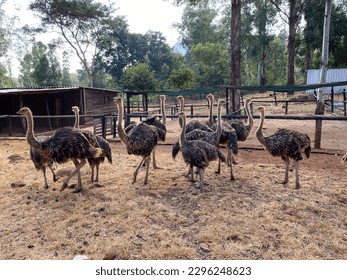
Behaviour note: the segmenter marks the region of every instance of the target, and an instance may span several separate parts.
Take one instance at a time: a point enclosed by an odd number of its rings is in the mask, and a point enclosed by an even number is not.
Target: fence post
[[[333,114],[334,111],[334,89],[332,86],[331,91],[331,110]]]
[[[275,106],[279,105],[277,103],[277,96],[275,91],[273,92],[274,94]]]
[[[286,101],[285,104],[285,115],[289,114],[288,113],[288,101]]]
[[[106,138],[106,117],[104,114],[102,117],[102,136],[105,140]]]
[[[193,105],[191,105],[191,118],[193,118]]]
[[[347,90],[343,89],[343,102],[344,112],[344,116],[346,116],[346,91]]]

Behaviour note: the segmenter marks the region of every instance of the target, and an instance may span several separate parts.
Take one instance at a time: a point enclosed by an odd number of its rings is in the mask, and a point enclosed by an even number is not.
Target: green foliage
[[[179,90],[181,90],[194,87],[195,85],[195,78],[193,72],[189,69],[185,67],[180,68],[176,70],[176,69],[173,70],[168,80],[170,89]]]
[[[197,86],[201,87],[215,85],[220,85],[227,84],[230,76],[229,63],[229,54],[223,43],[206,43],[204,44],[198,44],[191,48],[190,54],[191,56],[191,63],[196,75]]]
[[[217,10],[210,7],[207,0],[203,0],[199,5],[190,6],[186,6],[183,13],[181,21],[182,22],[175,25],[179,32],[182,38],[182,45],[188,49],[199,43],[217,42],[221,42],[223,41],[228,42],[228,37],[225,37],[225,28],[229,29],[229,27],[222,24],[217,20],[218,14]]]
[[[158,81],[155,77],[155,73],[150,67],[147,63],[141,63],[137,65],[126,69],[123,76],[122,75],[121,84],[123,89],[140,91],[141,90],[155,90],[157,89]]]
[[[25,87],[42,86],[60,86],[62,76],[59,62],[55,54],[55,46],[49,45],[48,47],[41,42],[34,42],[31,53],[26,54],[20,64],[21,64],[20,74],[19,81],[21,85]]]
[[[49,29],[57,29],[66,41],[73,49],[82,64],[88,75],[88,82],[89,86],[93,86],[93,75],[95,60],[98,48],[98,43],[100,39],[104,34],[103,32],[112,20],[112,12],[114,11],[112,5],[107,5],[91,0],[34,0],[29,6],[29,8],[40,16],[42,28]]]

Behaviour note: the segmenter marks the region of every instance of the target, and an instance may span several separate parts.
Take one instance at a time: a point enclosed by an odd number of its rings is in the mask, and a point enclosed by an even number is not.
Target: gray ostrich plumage
[[[112,152],[109,144],[107,140],[106,141],[103,137],[96,135],[95,136],[96,140],[99,148],[100,147],[102,151],[102,152],[99,157],[95,158],[88,158],[88,162],[91,169],[91,182],[98,182],[99,180],[99,170],[100,164],[104,162],[106,157],[110,164],[112,164]],[[79,129],[80,129],[79,122],[80,118],[79,113],[80,109],[76,106],[73,106],[72,109],[75,115],[75,123],[74,128]]]
[[[225,158],[224,156],[216,146],[202,140],[192,140],[188,141],[185,136],[186,120],[185,112],[181,112],[178,114],[182,120],[182,127],[180,137],[180,145],[183,158],[185,162],[189,165],[191,177],[191,180],[194,181],[193,167],[197,167],[200,178],[199,188],[201,193],[203,191],[204,183],[204,176],[205,168],[209,165],[210,161],[213,161],[219,159],[224,162]]]
[[[154,115],[144,120],[143,123],[153,126],[158,130],[159,139],[165,142],[167,129],[166,128],[166,121],[165,104],[166,96],[164,95],[159,95],[160,104],[162,120],[160,120],[160,115]],[[158,169],[159,168],[156,163],[156,159],[155,152],[156,148],[154,148],[152,152],[153,163],[153,167],[154,169]]]
[[[307,134],[295,131],[294,130],[282,129],[277,130],[273,135],[265,137],[263,134],[262,130],[265,117],[265,107],[259,107],[260,114],[261,118],[260,120],[260,124],[256,132],[256,136],[258,140],[271,155],[276,156],[280,156],[284,160],[286,169],[285,172],[285,178],[282,184],[288,184],[288,179],[290,159],[294,160],[295,174],[296,177],[295,182],[295,188],[298,189],[300,188],[299,176],[298,172],[299,166],[299,161],[303,159],[302,152],[305,152],[306,158],[310,157],[311,148],[311,144],[309,136]]]
[[[213,131],[210,127],[213,123],[213,118],[212,109],[213,111],[214,98],[213,94],[208,94],[206,97],[208,101],[209,107],[209,119],[206,121],[193,120],[189,121],[186,125],[186,129],[185,133],[187,133],[195,129],[203,130],[204,131],[213,132]],[[184,112],[185,101],[184,96],[180,95],[176,97],[176,99],[180,105],[180,112]],[[180,117],[179,119],[179,124],[182,129],[182,121]]]
[[[233,167],[232,165],[234,161],[232,155],[236,155],[238,154],[238,150],[237,135],[235,130],[229,123],[225,122],[223,122],[221,126],[222,128],[222,132],[220,138],[219,144],[225,144],[227,147],[227,163],[230,168],[230,180],[235,180],[235,178],[233,174]],[[219,161],[219,163],[218,168],[216,172],[216,173],[220,173],[221,166]],[[212,127],[212,129],[215,129],[217,125],[215,123]]]
[[[243,123],[245,122],[234,120],[229,120],[228,123],[235,129],[237,136],[237,140],[240,141],[245,141],[250,134],[253,128],[254,123],[252,113],[251,115],[250,107],[250,103],[253,101],[249,98],[247,98],[245,102],[245,106],[246,114],[248,118],[247,124]]]
[[[133,126],[131,130],[127,134],[122,126],[123,114],[123,108],[124,110],[123,99],[120,97],[116,97],[114,100],[116,105],[118,109],[118,119],[117,128],[118,134],[122,142],[125,144],[128,154],[132,154],[137,155],[143,157],[140,163],[136,169],[133,175],[133,179],[132,183],[136,182],[136,180],[139,169],[144,162],[146,166],[146,173],[144,181],[144,184],[147,184],[148,180],[148,176],[150,161],[151,160],[150,156],[153,150],[157,144],[159,137],[157,128],[151,125],[148,125],[142,122],[138,124]]]
[[[28,124],[26,137],[29,144],[40,156],[42,164],[47,164],[48,162],[52,162],[60,164],[72,160],[75,165],[75,169],[63,182],[61,190],[64,190],[68,185],[69,180],[77,173],[80,177],[80,169],[85,165],[88,158],[100,156],[101,148],[96,148],[97,145],[95,137],[91,134],[86,137],[87,132],[83,133],[74,128],[68,127],[61,128],[55,131],[53,135],[44,141],[38,141],[34,134],[34,128],[32,112],[28,107],[22,107],[17,113],[25,116]],[[80,191],[82,188],[81,180],[79,179],[77,189],[74,191]]]
[[[225,105],[226,103],[224,99],[220,99],[218,102],[217,113],[217,122],[215,127],[213,131],[211,132],[198,129],[195,129],[185,133],[185,138],[187,141],[196,140],[202,140],[218,147],[222,131],[221,120],[221,109],[222,105]],[[172,151],[172,157],[175,159],[180,149],[179,139],[173,146]],[[183,125],[183,120],[182,122],[182,127]]]
[[[53,165],[55,164],[51,161],[47,161],[42,157],[39,151],[34,148],[35,147],[30,146],[30,157],[34,164],[34,165],[37,170],[41,170],[43,173],[45,183],[44,186],[45,189],[48,189],[49,186],[48,186],[46,174],[46,167],[48,166],[50,169],[52,173],[53,177],[53,181],[56,182],[57,180]],[[50,136],[37,136],[36,138],[38,142],[43,142],[50,138],[48,137]]]

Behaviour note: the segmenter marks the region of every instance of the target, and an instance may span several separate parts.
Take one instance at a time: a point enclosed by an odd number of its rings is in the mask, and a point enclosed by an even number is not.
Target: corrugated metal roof
[[[17,94],[21,93],[22,94],[43,93],[50,93],[65,92],[78,90],[85,87],[41,87],[34,87],[32,88],[0,88],[0,95],[11,94]],[[113,90],[97,88],[90,88],[86,87],[86,89],[91,89],[95,91],[102,91],[119,92],[121,92],[117,90]]]
[[[339,82],[343,81],[347,81],[347,68],[342,68],[338,69],[328,69],[327,72],[326,83]],[[309,69],[307,73],[307,80],[306,84],[308,85],[313,84],[318,84],[319,82],[320,73],[321,69]],[[346,90],[347,92],[347,85],[341,85],[343,86],[338,86],[334,87],[334,93],[340,93],[344,90]],[[330,87],[328,88],[322,88],[324,93],[331,93],[331,89]],[[307,92],[311,92],[314,90],[307,90]]]

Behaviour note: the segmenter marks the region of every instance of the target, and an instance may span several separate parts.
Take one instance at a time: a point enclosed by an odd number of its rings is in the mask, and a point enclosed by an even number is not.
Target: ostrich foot
[[[56,175],[53,175],[53,181],[56,182],[58,181],[58,179]]]
[[[231,181],[235,181],[236,180],[234,176],[235,175],[231,175],[230,179]]]
[[[159,169],[161,168],[156,165],[153,165],[153,168],[155,169]]]
[[[288,182],[288,180],[284,180],[282,181],[277,182],[284,185],[286,185]]]
[[[48,184],[45,184],[44,187],[44,189],[48,189],[49,188]]]
[[[68,188],[68,183],[64,181],[62,186],[60,190],[61,191],[62,191],[67,188]]]
[[[220,172],[220,169],[218,169],[213,173],[218,174],[220,174],[221,170]]]
[[[74,188],[72,192],[74,193],[78,193],[82,191],[82,186]]]
[[[295,189],[300,189],[301,187],[300,183],[296,182],[298,183],[295,183]]]
[[[201,183],[199,183],[198,187],[201,194],[203,192],[204,184],[202,181]]]

